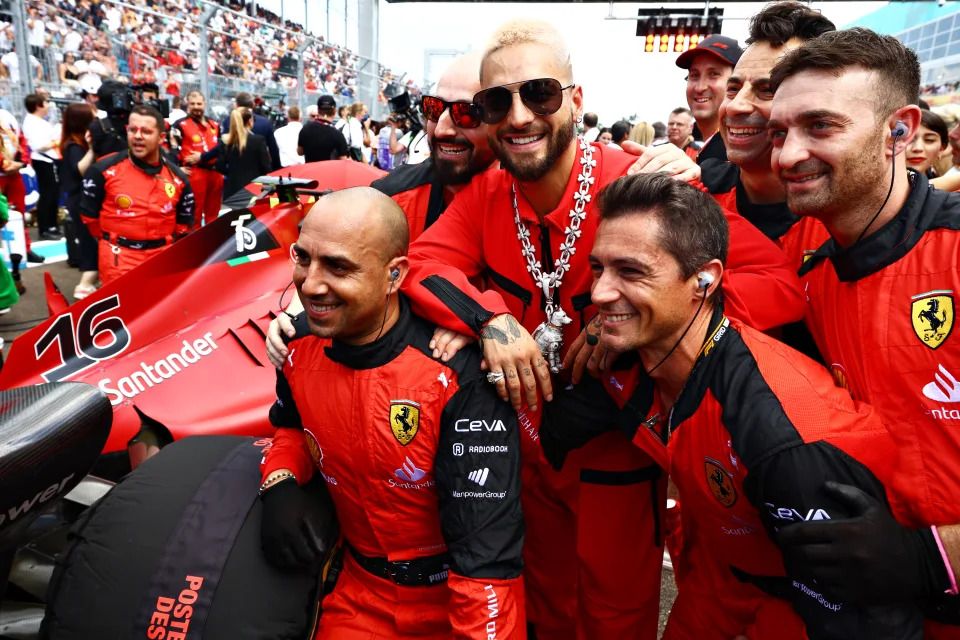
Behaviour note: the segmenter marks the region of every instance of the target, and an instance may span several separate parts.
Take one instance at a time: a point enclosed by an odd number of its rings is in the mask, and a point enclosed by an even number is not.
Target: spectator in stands
[[[64,37],[61,46],[64,52],[69,52],[75,55],[75,54],[79,52],[83,39],[81,34],[75,29],[69,27]]]
[[[305,158],[298,151],[299,136],[303,126],[301,119],[301,113],[299,107],[293,106],[288,109],[287,115],[288,117],[288,123],[275,131],[275,136],[279,149],[281,166],[286,167],[305,163]]]
[[[905,152],[907,167],[925,175],[930,178],[936,178],[931,169],[939,158],[941,152],[948,147],[948,131],[944,120],[938,115],[928,110],[921,110],[921,123],[917,133],[907,146]]]
[[[599,130],[599,132],[596,141],[602,144],[609,145],[611,144],[613,140],[611,130],[608,128],[603,128]]]
[[[86,103],[75,103],[68,106],[64,114],[60,147],[63,155],[60,174],[60,183],[69,216],[72,222],[77,250],[77,264],[81,274],[80,283],[75,287],[73,296],[75,300],[81,300],[95,291],[98,278],[98,252],[97,243],[82,220],[79,206],[82,190],[83,176],[96,159],[89,141],[90,135],[88,129],[94,118],[94,110]]]
[[[76,68],[79,73],[79,82],[81,87],[89,93],[97,93],[103,80],[110,77],[106,67],[96,58],[93,50],[88,48],[83,51],[82,59],[76,62]]]
[[[58,143],[53,126],[45,119],[49,110],[49,104],[45,98],[36,94],[30,94],[25,99],[24,103],[27,114],[24,118],[22,132],[31,150],[31,162],[37,177],[39,197],[36,209],[37,219],[41,240],[60,240],[62,236],[58,229],[57,215],[60,190],[55,167],[58,156]]]
[[[654,127],[645,122],[640,122],[632,127],[629,138],[632,141],[644,146],[648,146],[651,145],[654,139]]]
[[[215,169],[226,176],[223,195],[224,202],[254,179],[269,173],[271,169],[271,161],[265,138],[254,133],[255,115],[249,108],[239,107],[232,111],[230,118],[230,132],[222,138],[223,144],[218,147],[218,155]]]
[[[596,140],[600,132],[597,127],[599,119],[597,114],[592,112],[584,113],[583,120],[583,124],[585,129],[582,135],[587,142],[592,142]]]
[[[334,98],[328,95],[321,95],[317,102],[317,119],[307,123],[302,128],[298,137],[297,148],[297,153],[302,156],[307,163],[320,161],[341,159],[349,157],[349,149],[344,135],[332,124],[336,106]]]
[[[632,128],[631,124],[626,121],[622,120],[617,122],[610,128],[611,138],[610,146],[621,148],[622,143],[629,138],[629,135]]]
[[[363,161],[363,149],[370,146],[370,133],[369,126],[370,120],[367,108],[365,104],[361,102],[355,102],[350,107],[347,122],[343,133],[349,147],[350,154],[351,158],[357,161]]]
[[[689,156],[695,160],[700,146],[694,141],[693,134],[694,119],[689,109],[682,107],[678,107],[672,111],[668,120],[667,129],[667,136],[670,142],[679,148],[685,151]]]
[[[0,73],[4,78],[8,78],[11,84],[15,85],[19,83],[20,79],[19,68],[19,58],[16,52],[12,50],[0,57]],[[42,82],[43,78],[42,65],[33,54],[29,56],[35,82]]]
[[[65,52],[62,62],[58,64],[58,76],[61,83],[74,88],[79,87],[79,81],[80,73],[76,66],[76,57],[74,53],[70,52]]]
[[[280,155],[276,140],[273,126],[269,120],[252,112],[255,102],[252,94],[245,92],[238,92],[235,97],[235,108],[250,110],[253,117],[252,133],[264,138],[270,157],[270,169],[266,173],[280,169]],[[221,124],[221,130],[228,132],[234,120],[232,114],[224,118]]]
[[[663,142],[668,140],[667,135],[667,126],[662,122],[658,121],[653,123],[654,134],[654,138],[653,143],[658,143]]]

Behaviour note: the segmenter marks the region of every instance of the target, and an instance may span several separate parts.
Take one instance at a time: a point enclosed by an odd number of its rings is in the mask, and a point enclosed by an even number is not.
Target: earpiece
[[[897,120],[894,127],[891,131],[891,135],[895,138],[901,138],[906,136],[908,132],[908,128],[902,120]]]
[[[400,275],[400,273],[399,269],[394,268],[390,273],[390,278],[391,282],[394,282],[399,279]]]
[[[697,274],[698,278],[698,289],[702,290],[708,288],[714,281],[714,276],[708,272],[702,271]]]

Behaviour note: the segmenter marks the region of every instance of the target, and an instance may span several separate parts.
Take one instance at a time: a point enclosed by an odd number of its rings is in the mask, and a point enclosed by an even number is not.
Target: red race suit
[[[180,146],[177,150],[177,160],[181,167],[186,167],[185,158],[194,153],[201,153],[201,160],[195,165],[189,166],[189,180],[195,196],[195,219],[198,228],[202,221],[209,223],[218,217],[221,206],[223,186],[223,175],[215,170],[216,150],[220,136],[220,125],[213,119],[203,118],[199,122],[191,117],[184,117],[172,124],[173,140]]]
[[[956,304],[960,290],[960,195],[931,188],[926,177],[911,171],[911,190],[905,205],[891,221],[850,248],[841,248],[831,239],[800,270],[808,289],[809,303],[806,322],[838,385],[848,389],[855,399],[874,405],[898,447],[898,465],[890,488],[903,502],[893,505],[900,520],[915,527],[960,524],[960,337],[952,335],[956,324]],[[960,638],[960,597],[944,595],[927,604],[928,626],[926,638]]]
[[[177,238],[188,232],[194,220],[194,201],[189,181],[180,169],[163,161],[158,165],[151,165],[129,156],[126,151],[111,155],[93,164],[84,176],[80,204],[82,218],[95,239],[104,239],[99,244],[99,268],[101,281],[106,284],[141,264],[170,245]]]
[[[271,421],[279,428],[263,465],[264,478],[277,469],[289,468],[303,485],[317,469],[325,479],[334,501],[346,549],[345,565],[334,590],[324,599],[317,638],[338,640],[412,638],[476,640],[525,638],[522,568],[523,522],[520,499],[521,459],[517,414],[482,376],[479,348],[464,350],[445,364],[431,358],[428,346],[435,327],[412,314],[403,299],[398,323],[376,342],[356,347],[310,336],[303,314],[296,319],[297,335],[289,344],[289,355],[277,383],[278,400],[271,410]],[[421,566],[422,583],[395,582],[371,571],[392,562]]]
[[[630,448],[621,433],[608,433],[572,454],[560,473],[539,461],[537,422],[521,412],[522,442],[525,451],[524,506],[528,540],[524,551],[528,614],[539,640],[570,638],[655,638],[657,626],[662,549],[659,545],[657,483],[662,481],[657,465],[639,449]],[[493,168],[481,174],[460,192],[438,220],[410,248],[411,270],[403,285],[418,312],[443,326],[464,333],[477,334],[493,314],[510,313],[531,333],[545,318],[543,293],[529,275],[516,232],[511,194],[513,179],[507,171]],[[761,328],[778,326],[802,318],[804,301],[797,277],[778,248],[739,216],[726,213],[731,226],[730,277],[724,277],[724,294],[738,315]],[[568,346],[595,312],[590,299],[592,275],[587,260],[597,229],[596,196],[603,187],[626,173],[637,157],[599,144],[593,144],[593,184],[576,251],[554,299],[573,320],[563,331]],[[545,216],[543,225],[523,197],[518,197],[520,218],[528,230],[538,260],[550,269],[565,237],[581,169],[581,148],[557,209]],[[490,287],[481,294],[468,279],[484,276]]]
[[[816,252],[830,237],[826,229],[818,219],[810,217],[802,218],[792,213],[785,202],[766,204],[753,204],[748,198],[740,178],[740,168],[733,163],[711,158],[700,163],[702,172],[701,179],[707,190],[725,210],[737,212],[779,246],[789,258],[790,264],[799,269],[802,263]]]
[[[386,176],[373,182],[370,186],[389,196],[400,205],[407,217],[411,242],[417,239],[425,229],[430,227],[446,209],[447,203],[444,191],[431,157],[418,164],[404,164],[397,168]]]
[[[562,392],[545,409],[541,433],[545,452],[556,464],[565,452],[609,429],[619,430],[666,469],[679,490],[683,518],[685,567],[677,575],[678,594],[663,637],[667,640],[731,639],[743,635],[760,640],[883,638],[920,638],[923,615],[913,602],[861,608],[825,599],[814,586],[786,576],[774,533],[799,521],[843,518],[847,512],[821,491],[827,480],[856,486],[885,503],[884,481],[888,479],[897,451],[875,410],[852,400],[820,365],[770,337],[726,316],[717,308],[689,378],[671,410],[665,410],[653,382],[634,353],[624,355],[600,381],[588,379]]]

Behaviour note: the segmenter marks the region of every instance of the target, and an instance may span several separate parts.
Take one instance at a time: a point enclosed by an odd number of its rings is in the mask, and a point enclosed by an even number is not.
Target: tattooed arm
[[[510,401],[517,411],[522,407],[523,399],[532,410],[537,410],[537,388],[538,384],[545,401],[552,400],[552,388],[549,369],[536,343],[527,331],[510,314],[502,314],[495,317],[485,325],[481,332],[480,338],[486,364],[489,371],[493,373],[502,373],[505,378],[496,383],[497,390],[502,399]]]

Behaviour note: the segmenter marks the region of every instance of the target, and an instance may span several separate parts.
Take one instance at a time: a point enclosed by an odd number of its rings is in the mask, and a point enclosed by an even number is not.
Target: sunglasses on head
[[[535,114],[542,116],[552,115],[558,111],[563,101],[563,91],[576,85],[562,86],[558,80],[551,78],[541,78],[516,82],[483,90],[476,94],[473,101],[482,108],[482,120],[487,124],[496,124],[502,121],[509,112],[513,101],[512,94],[517,93],[525,107]],[[507,87],[519,86],[516,90],[512,90]]]
[[[480,109],[475,103],[464,101],[457,101],[449,102],[438,97],[425,95],[422,99],[422,106],[425,117],[430,121],[438,122],[444,111],[449,107],[451,118],[456,126],[462,128],[476,128],[482,123]]]

